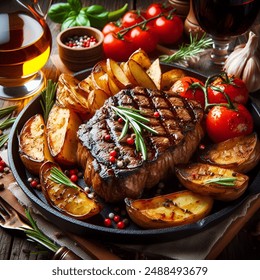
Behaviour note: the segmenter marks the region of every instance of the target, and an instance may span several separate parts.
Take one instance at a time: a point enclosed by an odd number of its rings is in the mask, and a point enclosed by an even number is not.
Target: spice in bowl
[[[76,36],[66,38],[64,42],[65,45],[72,48],[87,48],[92,47],[98,43],[97,39],[93,36],[84,35],[80,36],[74,35]]]
[[[93,67],[96,63],[104,58],[103,45],[104,36],[102,32],[96,28],[90,27],[77,26],[75,27],[67,28],[58,34],[57,38],[58,50],[59,56],[64,65],[70,70],[74,72],[79,71]]]

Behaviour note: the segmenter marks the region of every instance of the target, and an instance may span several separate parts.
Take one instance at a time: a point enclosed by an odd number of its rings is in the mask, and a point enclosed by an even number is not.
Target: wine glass
[[[229,54],[229,47],[230,43],[235,37],[243,34],[249,29],[254,22],[259,11],[260,4],[260,0],[192,0],[193,6],[194,14],[201,28],[213,38],[213,49],[211,54],[211,58],[214,64],[220,65],[224,65],[225,61]]]
[[[46,21],[46,17],[48,9],[52,0],[0,0],[0,24],[1,28],[0,37],[0,99],[13,100],[25,98],[38,93],[44,87],[45,79],[43,72],[41,70],[46,63],[50,55],[52,40],[52,36]]]

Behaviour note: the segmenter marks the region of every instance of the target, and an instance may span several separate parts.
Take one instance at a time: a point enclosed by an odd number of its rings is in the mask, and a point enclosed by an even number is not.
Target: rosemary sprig
[[[1,149],[8,140],[9,136],[8,134],[2,134],[0,137],[0,147]]]
[[[44,120],[46,124],[47,122],[47,121],[49,113],[55,102],[55,98],[56,94],[57,83],[56,83],[51,80],[49,80],[48,79],[46,88],[42,91],[41,96],[42,94],[42,100],[40,100],[40,102],[43,112]]]
[[[0,123],[0,129],[3,130],[10,127],[11,125],[12,127],[12,125],[16,119],[15,117],[10,117],[12,118],[8,118],[6,119]]]
[[[56,167],[52,167],[51,170],[50,175],[50,179],[54,182],[60,184],[67,185],[65,186],[71,187],[76,189],[80,188],[70,180],[61,170]]]
[[[158,134],[158,132],[147,125],[144,123],[149,123],[149,119],[145,117],[140,114],[141,111],[139,110],[134,109],[121,106],[116,107],[112,106],[111,106],[115,113],[125,121],[125,123],[120,136],[118,140],[120,141],[123,137],[124,138],[128,131],[131,123],[131,126],[135,134],[135,143],[136,151],[138,152],[140,151],[145,161],[147,158],[147,151],[145,142],[143,138],[142,133],[144,129],[154,134]]]
[[[187,59],[192,57],[198,54],[204,50],[210,47],[211,47],[213,42],[211,38],[207,38],[205,32],[202,37],[199,40],[197,35],[193,37],[191,33],[190,36],[190,43],[181,45],[178,51],[171,55],[163,55],[159,56],[160,60],[160,61],[168,63]]]
[[[60,247],[57,245],[44,234],[38,227],[36,223],[32,217],[29,211],[29,210],[26,209],[25,212],[26,216],[29,221],[32,228],[33,229],[21,228],[21,230],[23,230],[29,239],[30,240],[35,241],[52,251],[55,252],[56,252]]]
[[[15,105],[11,106],[10,106],[3,108],[0,109],[0,119],[12,113],[13,113],[13,111],[18,107]]]
[[[235,186],[235,184],[236,178],[234,177],[228,177],[226,178],[220,177],[217,178],[209,179],[204,182],[204,184],[208,184],[213,183],[225,186]]]

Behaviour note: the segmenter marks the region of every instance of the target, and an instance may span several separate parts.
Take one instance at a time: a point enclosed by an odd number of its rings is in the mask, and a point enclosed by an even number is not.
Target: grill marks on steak
[[[115,201],[123,199],[127,196],[132,198],[136,198],[142,194],[144,188],[149,188],[157,184],[158,182],[174,172],[174,165],[188,162],[204,134],[201,124],[203,116],[203,110],[197,102],[184,99],[179,96],[157,90],[153,90],[137,87],[136,88],[123,90],[107,100],[102,108],[98,110],[92,118],[87,123],[80,126],[78,133],[79,140],[78,155],[78,161],[85,170],[85,179],[87,184],[92,185],[96,193],[108,201]],[[120,123],[116,114],[112,109],[110,105],[128,107],[141,110],[141,114],[150,120],[149,126],[156,130],[159,134],[153,134],[146,131],[142,133],[147,149],[147,161],[143,161],[142,155],[136,152],[135,145],[131,145],[127,144],[126,139],[134,132],[130,129],[126,137],[119,142],[118,140],[124,124]],[[109,162],[109,154],[111,150],[118,150],[118,157],[115,163]],[[110,135],[110,141],[105,140],[105,135]],[[159,113],[159,118],[154,116],[154,111]]]

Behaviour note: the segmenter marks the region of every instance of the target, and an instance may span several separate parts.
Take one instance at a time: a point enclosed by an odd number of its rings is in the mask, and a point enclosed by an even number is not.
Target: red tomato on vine
[[[155,50],[157,45],[158,41],[156,34],[155,35],[151,29],[152,28],[147,27],[143,29],[141,27],[137,26],[129,31],[129,37],[135,46],[136,49],[140,48],[144,50],[145,52],[150,53]]]

